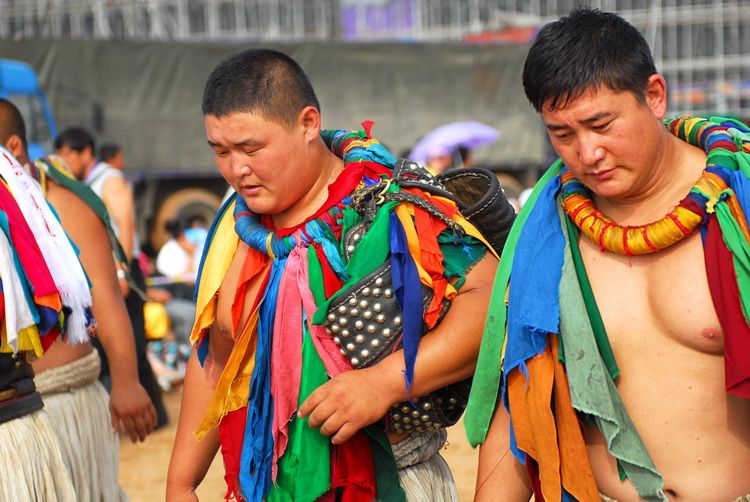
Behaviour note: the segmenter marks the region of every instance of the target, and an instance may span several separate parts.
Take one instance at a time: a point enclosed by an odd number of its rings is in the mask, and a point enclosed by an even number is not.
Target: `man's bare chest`
[[[585,238],[580,240],[581,251],[591,285],[609,337],[617,353],[617,345],[643,341],[642,335],[647,334],[652,339],[665,338],[697,351],[714,354],[721,354],[723,350],[723,337],[711,297],[706,273],[703,249],[700,235],[695,233],[682,241],[658,253],[633,257],[620,256],[610,252],[601,252],[595,244]]]

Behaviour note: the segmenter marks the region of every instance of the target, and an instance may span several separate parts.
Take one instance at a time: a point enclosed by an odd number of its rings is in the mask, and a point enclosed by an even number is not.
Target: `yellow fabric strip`
[[[252,312],[244,330],[238,336],[229,358],[223,370],[215,391],[200,424],[194,434],[199,441],[212,429],[217,426],[225,415],[247,405],[250,392],[250,385],[254,363],[255,347],[254,343],[259,311],[259,307]]]
[[[239,238],[234,230],[234,220],[233,216],[235,203],[233,202],[225,212],[217,227],[204,262],[196,303],[196,320],[191,335],[190,341],[194,345],[198,342],[206,331],[214,323],[217,294],[239,244]]]

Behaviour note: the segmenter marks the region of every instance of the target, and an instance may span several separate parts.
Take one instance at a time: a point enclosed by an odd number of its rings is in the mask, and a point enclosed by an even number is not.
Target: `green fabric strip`
[[[389,442],[385,431],[381,425],[377,423],[363,429],[369,438],[374,466],[376,474],[377,492],[377,501],[400,502],[406,502],[406,495],[399,482],[398,468]]]
[[[523,227],[543,188],[559,174],[563,165],[559,158],[547,171],[537,184],[531,195],[514,222],[502,253],[491,296],[485,328],[464,420],[465,429],[469,443],[474,447],[484,442],[496,406],[499,393],[502,373],[502,352],[505,339],[507,314],[505,299],[516,248]]]
[[[568,216],[562,215],[567,228],[568,240],[578,279],[585,302],[586,309],[591,325],[599,352],[610,376],[613,380],[619,375],[620,371],[617,365],[606,331],[601,315],[597,306],[591,285],[588,279],[578,243],[579,234],[578,229]]]
[[[309,284],[316,306],[326,302],[324,282],[322,267],[315,248],[312,246],[307,247],[308,273]]]
[[[389,227],[390,213],[399,202],[387,202],[380,207],[368,231],[365,233],[346,267],[347,274],[351,277],[342,287],[326,301],[318,305],[318,309],[313,317],[313,324],[320,325],[325,323],[329,304],[339,295],[385,262],[389,252]],[[343,216],[347,218],[346,211]]]
[[[312,502],[327,492],[330,488],[330,439],[308,425],[309,416],[302,419],[295,417],[288,429],[289,439],[286,451],[278,463],[278,474],[276,482],[267,498],[268,502]],[[317,388],[325,383],[328,379],[325,368],[317,353],[305,322],[303,345],[303,362],[298,403],[300,405]]]
[[[721,229],[723,239],[727,247],[732,252],[735,272],[740,293],[740,298],[743,311],[746,320],[750,320],[750,246],[737,222],[734,218],[726,202],[722,201],[715,206],[716,215]]]
[[[561,334],[568,355],[566,369],[573,408],[591,417],[606,439],[609,451],[635,487],[640,497],[650,501],[667,501],[663,491],[664,480],[657,470],[624,406],[614,383],[603,361],[588,315],[588,309],[578,279],[579,275],[572,255],[570,243],[576,236],[571,234],[566,242],[562,274],[559,293],[561,318],[560,322]],[[568,218],[560,208],[561,225]]]

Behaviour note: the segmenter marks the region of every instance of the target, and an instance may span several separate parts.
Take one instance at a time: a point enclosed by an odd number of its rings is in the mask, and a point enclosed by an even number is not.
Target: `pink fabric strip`
[[[348,371],[353,369],[348,360],[342,356],[338,347],[333,341],[333,336],[326,331],[324,326],[309,324],[309,328],[315,348],[325,367],[328,374],[332,378],[345,371]],[[304,258],[298,272],[298,288],[304,307],[306,317],[309,323],[317,309],[312,293],[309,286],[308,269],[308,262]]]
[[[302,304],[297,286],[301,268],[306,262],[306,256],[301,255],[297,246],[288,256],[279,287],[273,335],[271,361],[271,393],[273,400],[274,410],[272,430],[273,440],[272,480],[276,480],[278,472],[278,461],[284,453],[288,442],[288,425],[297,410],[302,366]]]

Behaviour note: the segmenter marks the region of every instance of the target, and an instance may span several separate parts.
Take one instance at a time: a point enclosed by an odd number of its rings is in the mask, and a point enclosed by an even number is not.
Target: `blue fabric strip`
[[[273,260],[269,281],[260,308],[260,314],[258,320],[255,362],[251,381],[246,424],[241,456],[239,481],[243,495],[248,502],[261,502],[271,489],[271,469],[273,450],[272,423],[273,417],[273,404],[270,389],[270,364],[273,332],[279,285],[286,262],[286,258]]]
[[[422,287],[416,266],[409,252],[406,235],[398,216],[393,210],[390,214],[390,228],[391,270],[394,294],[402,310],[403,324],[403,345],[405,364],[404,376],[408,395],[413,382],[414,367],[421,335],[422,325]]]

